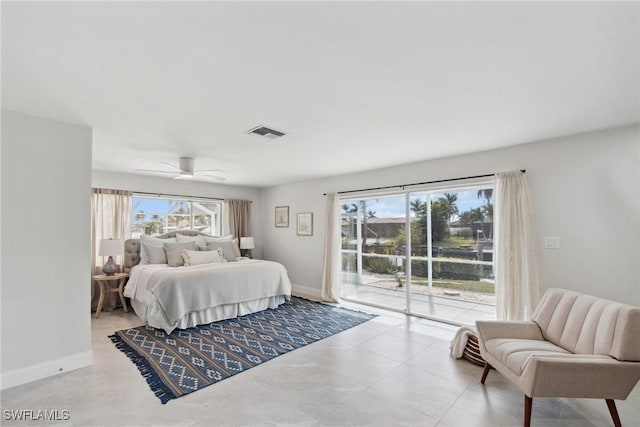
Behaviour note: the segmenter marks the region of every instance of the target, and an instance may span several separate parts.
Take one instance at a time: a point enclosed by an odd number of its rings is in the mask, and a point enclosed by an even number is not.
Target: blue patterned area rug
[[[216,383],[286,353],[353,327],[377,316],[293,297],[291,301],[276,308],[232,319],[225,320],[184,330],[174,330],[171,334],[145,325],[140,327],[118,331],[108,338],[135,363],[156,396],[164,403]]]

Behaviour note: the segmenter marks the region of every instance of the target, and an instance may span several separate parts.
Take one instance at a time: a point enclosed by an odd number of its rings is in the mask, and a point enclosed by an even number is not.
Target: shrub
[[[427,277],[428,271],[428,262],[425,260],[412,260],[411,265],[411,272],[412,276],[425,277]]]
[[[439,262],[434,260],[433,265],[433,275],[434,279],[446,279],[479,281],[482,276],[482,265],[445,262]]]
[[[388,258],[376,257],[367,257],[364,265],[367,270],[373,273],[380,274],[394,274],[397,272],[397,268],[395,264],[392,260]]]
[[[465,228],[463,229],[461,229],[457,236],[464,239],[470,239],[473,237],[473,233],[471,229]]]

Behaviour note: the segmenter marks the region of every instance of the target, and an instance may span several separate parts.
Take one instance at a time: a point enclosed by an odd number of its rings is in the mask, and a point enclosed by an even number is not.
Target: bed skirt
[[[165,330],[168,334],[174,329],[185,329],[200,325],[237,317],[269,309],[273,309],[277,307],[290,299],[289,295],[277,295],[279,296],[268,297],[245,302],[226,304],[199,311],[189,313],[184,316],[178,321],[177,325],[167,326],[163,321],[155,319],[149,319],[147,315],[147,305],[133,298],[131,300],[131,305],[137,315],[151,326],[156,328]]]

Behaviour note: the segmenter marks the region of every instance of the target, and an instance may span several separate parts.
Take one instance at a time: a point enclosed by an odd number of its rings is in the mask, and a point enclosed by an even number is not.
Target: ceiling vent
[[[285,134],[286,133],[282,132],[263,126],[258,126],[248,131],[247,133],[266,137],[272,139],[278,138],[284,136]]]

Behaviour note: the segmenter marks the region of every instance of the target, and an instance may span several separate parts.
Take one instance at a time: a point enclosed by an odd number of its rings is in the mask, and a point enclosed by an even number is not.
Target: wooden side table
[[[125,282],[128,277],[128,273],[117,273],[109,276],[107,275],[94,275],[93,278],[99,286],[100,292],[98,303],[95,315],[96,320],[99,316],[104,302],[105,292],[118,292],[124,311],[128,312],[127,306],[123,292]],[[118,281],[118,286],[113,288],[108,288],[106,283],[111,281]]]

